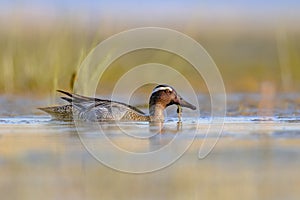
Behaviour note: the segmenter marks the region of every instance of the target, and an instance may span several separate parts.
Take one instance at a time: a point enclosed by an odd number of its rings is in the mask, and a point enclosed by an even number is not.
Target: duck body
[[[167,106],[175,104],[183,107],[187,107],[194,110],[196,109],[196,107],[182,99],[176,92],[173,88],[167,85],[159,85],[153,89],[149,102],[149,115],[138,109],[130,105],[120,102],[115,101],[96,98],[88,97],[59,90],[58,91],[66,95],[66,97],[60,97],[70,103],[62,106],[58,106],[39,108],[39,109],[44,111],[51,115],[54,119],[67,121],[74,120],[74,118],[78,118],[79,120],[90,121],[164,121],[164,115],[163,111]]]

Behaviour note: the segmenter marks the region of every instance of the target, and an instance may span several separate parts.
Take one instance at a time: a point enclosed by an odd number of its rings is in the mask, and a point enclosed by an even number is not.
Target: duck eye
[[[168,89],[166,89],[166,93],[169,94],[171,94],[171,91]]]

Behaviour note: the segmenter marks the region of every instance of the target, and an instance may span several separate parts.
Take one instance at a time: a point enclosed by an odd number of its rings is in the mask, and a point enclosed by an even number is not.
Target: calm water
[[[209,96],[198,96],[202,103],[200,119],[197,126],[197,119],[188,110],[184,110],[184,119],[181,128],[176,124],[176,114],[172,108],[168,111],[168,118],[164,128],[164,133],[149,139],[135,139],[124,134],[124,130],[132,134],[147,137],[150,132],[148,123],[139,123],[101,124],[108,138],[116,145],[128,151],[139,152],[147,152],[159,149],[169,143],[177,136],[178,147],[173,147],[172,151],[163,154],[159,159],[166,160],[183,145],[193,142],[183,156],[170,166],[155,172],[137,175],[117,171],[103,165],[88,152],[79,138],[91,144],[96,144],[93,150],[103,152],[109,160],[122,160],[122,155],[111,156],[111,150],[103,143],[106,137],[89,127],[76,127],[73,123],[53,121],[45,114],[34,108],[51,104],[47,100],[22,97],[0,96],[0,189],[1,199],[124,199],[263,199],[298,199],[300,195],[300,170],[300,96],[295,94],[282,94],[273,99],[267,100],[256,94],[236,94],[228,96],[228,115],[225,119],[225,125],[221,136],[212,152],[202,160],[198,158],[199,149],[204,142],[213,143],[218,137],[218,133],[212,131],[206,138],[206,132],[210,124],[210,111]],[[127,166],[138,166],[143,164],[136,160],[128,160]],[[154,164],[159,161],[153,160]],[[153,163],[143,163],[149,165]]]

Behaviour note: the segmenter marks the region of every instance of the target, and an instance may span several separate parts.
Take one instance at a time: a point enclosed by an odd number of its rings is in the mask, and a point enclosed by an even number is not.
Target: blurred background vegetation
[[[299,13],[300,3],[292,0],[277,2],[267,1],[261,2],[257,0],[237,1],[224,2],[220,0],[208,1],[165,1],[161,2],[157,0],[140,2],[136,0],[117,2],[119,1],[71,1],[65,0],[43,1],[11,1],[5,0],[0,2],[0,94],[38,94],[45,95],[58,89],[70,89],[70,80],[89,51],[102,41],[112,35],[133,28],[147,26],[156,26],[174,29],[184,33],[198,41],[209,53],[219,68],[224,80],[227,92],[259,92],[264,82],[270,83],[277,91],[288,92],[298,92],[300,87],[300,40]],[[184,62],[174,55],[160,52],[145,51],[132,53],[114,62],[104,77],[108,87],[101,91],[109,90],[117,77],[128,70],[128,66],[134,67],[137,63],[158,62],[174,66],[184,71],[189,68],[188,64]],[[186,70],[186,75],[193,77],[193,70]],[[205,86],[199,86],[199,91],[206,91]],[[157,56],[149,58],[149,54]]]

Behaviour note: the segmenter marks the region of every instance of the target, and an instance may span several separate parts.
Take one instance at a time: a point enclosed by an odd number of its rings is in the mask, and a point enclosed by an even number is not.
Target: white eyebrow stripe
[[[169,87],[159,87],[155,89],[152,91],[152,95],[153,94],[159,91],[164,90],[170,90],[172,93],[173,89]]]

